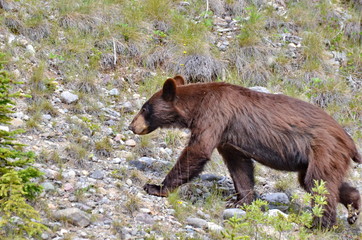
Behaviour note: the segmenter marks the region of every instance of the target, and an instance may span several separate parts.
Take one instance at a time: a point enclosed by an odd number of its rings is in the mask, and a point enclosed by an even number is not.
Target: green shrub
[[[39,223],[40,218],[39,214],[27,201],[35,198],[42,191],[42,187],[30,180],[41,176],[43,174],[37,169],[31,166],[34,161],[34,153],[30,152],[22,152],[23,145],[15,142],[16,136],[20,131],[10,131],[3,128],[0,132],[0,221],[0,235],[4,236],[8,236],[8,239],[25,239],[25,236],[34,236],[40,234],[45,228],[44,224]],[[0,52],[0,125],[8,125],[11,120],[9,114],[12,113],[11,109],[15,104],[12,99],[17,98],[21,96],[20,92],[10,93],[11,85],[18,83],[9,79],[8,73],[4,69],[5,59],[4,55]]]

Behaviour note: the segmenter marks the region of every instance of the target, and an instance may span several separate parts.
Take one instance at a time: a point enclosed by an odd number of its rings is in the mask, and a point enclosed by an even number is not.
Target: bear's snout
[[[148,125],[143,115],[139,114],[133,119],[133,120],[131,124],[129,125],[128,129],[130,130],[134,133],[139,135],[143,135],[148,133]]]

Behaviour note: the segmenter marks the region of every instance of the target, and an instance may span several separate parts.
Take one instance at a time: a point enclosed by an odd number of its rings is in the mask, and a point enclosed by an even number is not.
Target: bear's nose
[[[130,131],[134,132],[134,129],[132,125],[129,125],[128,128],[128,130],[132,130]]]

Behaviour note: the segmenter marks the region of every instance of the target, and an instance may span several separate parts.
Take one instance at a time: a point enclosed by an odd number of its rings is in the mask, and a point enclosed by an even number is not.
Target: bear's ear
[[[169,79],[166,80],[163,86],[162,94],[162,98],[166,101],[173,101],[175,99],[176,93],[176,83],[174,79],[169,78]]]
[[[177,86],[178,85],[184,85],[185,83],[185,81],[183,77],[179,75],[178,75],[173,78],[175,81]]]

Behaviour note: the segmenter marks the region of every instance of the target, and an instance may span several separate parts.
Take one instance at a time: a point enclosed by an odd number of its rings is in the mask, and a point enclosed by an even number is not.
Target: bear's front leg
[[[210,158],[212,150],[208,151],[210,153],[205,153],[205,148],[201,148],[201,145],[196,145],[190,146],[190,145],[184,149],[181,155],[175,165],[167,175],[161,185],[147,184],[144,186],[144,190],[149,194],[158,196],[165,197],[171,192],[181,185],[189,181],[200,174],[203,168],[206,163]]]

